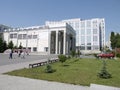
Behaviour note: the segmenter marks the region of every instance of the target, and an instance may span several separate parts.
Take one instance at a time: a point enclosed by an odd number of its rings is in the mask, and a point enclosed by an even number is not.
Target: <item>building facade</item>
[[[51,54],[70,54],[71,49],[72,50],[75,50],[75,34],[76,36],[75,32],[71,26],[64,22],[60,22],[56,24],[54,23],[52,23],[48,25],[42,26],[36,26],[25,28],[8,29],[5,30],[3,34],[4,38],[4,39],[8,44],[11,40],[13,42],[15,46],[20,47],[18,46],[22,45],[24,49],[28,49],[32,52],[49,52]]]
[[[61,22],[65,22],[72,26],[73,28],[76,32],[76,50],[79,50],[84,53],[93,53],[100,52],[100,50],[102,50],[104,48],[105,44],[105,20],[102,18],[97,18],[85,20],[83,20],[79,18],[75,19],[71,19],[59,21]],[[47,21],[46,24],[49,25],[47,24],[51,23],[51,21]]]

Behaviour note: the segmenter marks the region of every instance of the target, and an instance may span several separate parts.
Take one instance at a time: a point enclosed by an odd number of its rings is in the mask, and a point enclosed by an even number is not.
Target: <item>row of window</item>
[[[86,29],[86,33],[87,35],[91,35],[91,31],[92,33],[91,29]],[[98,30],[97,29],[93,29],[93,34],[98,34]],[[85,35],[85,29],[81,29],[81,35]]]
[[[37,39],[38,36],[36,35],[32,35],[22,34],[12,33],[14,34],[10,34],[10,38],[13,39],[13,38],[24,39]]]
[[[80,50],[93,50],[91,49],[95,50],[99,50],[99,47],[97,46],[85,46],[87,47],[83,46],[80,46]]]

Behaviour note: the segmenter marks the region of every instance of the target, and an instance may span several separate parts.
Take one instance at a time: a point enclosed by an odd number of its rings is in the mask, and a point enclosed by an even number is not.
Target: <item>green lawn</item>
[[[54,73],[46,73],[44,72],[45,68],[45,66],[37,67],[38,68],[23,69],[10,72],[9,72],[6,74],[12,75],[26,77],[30,78],[46,80],[53,81],[61,82],[65,83],[69,83],[88,86],[92,83],[106,85],[120,87],[120,59],[116,60],[106,60],[107,64],[107,69],[110,74],[112,74],[112,78],[108,79],[102,79],[98,77],[97,76],[98,72],[100,72],[102,65],[102,60],[94,59],[74,59],[76,58],[68,60],[64,63],[64,66],[59,62],[52,64],[51,63],[52,67],[52,68],[56,70]]]

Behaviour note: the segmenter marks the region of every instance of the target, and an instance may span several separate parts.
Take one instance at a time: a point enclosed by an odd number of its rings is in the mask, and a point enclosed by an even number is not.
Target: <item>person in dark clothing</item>
[[[11,50],[9,57],[9,59],[12,59],[13,50],[12,52]]]

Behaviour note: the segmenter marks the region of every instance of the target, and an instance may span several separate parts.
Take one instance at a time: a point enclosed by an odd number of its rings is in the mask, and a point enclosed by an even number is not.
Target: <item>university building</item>
[[[44,26],[36,26],[24,28],[20,28],[8,29],[4,30],[3,37],[4,35],[4,40],[8,43],[11,41],[13,41],[14,45],[18,47],[19,47],[20,43],[23,47],[23,48],[28,49],[32,52],[48,52],[52,54],[71,54],[69,53],[73,50],[79,51],[78,50],[83,53],[99,53],[105,46],[105,22],[104,18],[96,18],[85,20],[79,19],[81,18],[75,18],[77,19],[72,19],[57,21],[46,21]]]
[[[79,19],[81,18],[78,18],[74,19],[62,20],[59,22],[65,22],[72,26],[73,28],[76,32],[76,50],[80,50],[83,53],[99,53],[101,49],[102,50],[105,46],[105,22],[104,18],[96,18],[85,20]],[[56,22],[51,21],[47,21],[46,24],[49,25],[49,23],[59,23],[55,21]]]
[[[4,35],[4,39],[8,44],[11,40],[13,42],[15,46],[19,47],[20,43],[22,45],[24,49],[28,49],[32,52],[49,52],[51,54],[70,54],[71,50],[75,50],[75,38],[76,34],[72,27],[68,24],[64,22],[61,22],[57,23],[52,23],[48,25],[40,26],[36,26],[24,28],[20,28],[8,29],[4,30],[3,37]]]

